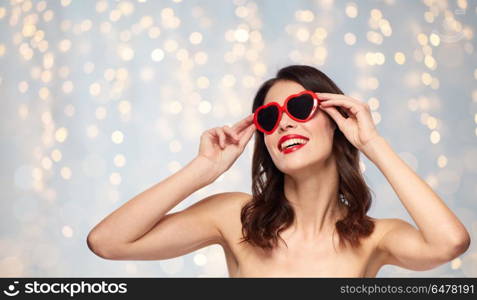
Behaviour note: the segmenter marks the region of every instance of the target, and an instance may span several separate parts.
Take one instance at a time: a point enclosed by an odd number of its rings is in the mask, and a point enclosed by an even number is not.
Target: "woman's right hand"
[[[227,125],[220,127],[212,128],[203,132],[201,136],[198,157],[204,157],[211,163],[214,174],[211,174],[215,179],[230,168],[243,151],[255,131],[255,126],[253,122],[253,113],[244,118],[231,127]]]

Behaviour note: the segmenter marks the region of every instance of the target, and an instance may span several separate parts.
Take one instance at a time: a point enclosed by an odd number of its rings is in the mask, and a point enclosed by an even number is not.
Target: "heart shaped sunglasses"
[[[313,91],[306,90],[299,93],[288,96],[285,100],[283,106],[276,102],[271,102],[265,105],[263,105],[257,108],[254,113],[254,122],[257,129],[266,134],[272,134],[278,126],[282,117],[283,112],[287,113],[292,119],[301,122],[305,122],[312,118],[317,109],[320,102],[316,95]]]

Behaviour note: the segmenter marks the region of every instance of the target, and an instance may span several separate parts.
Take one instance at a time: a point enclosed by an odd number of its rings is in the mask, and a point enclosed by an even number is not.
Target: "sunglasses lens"
[[[296,118],[302,120],[306,120],[309,116],[311,112],[313,107],[314,101],[312,96],[308,94],[304,94],[289,100],[287,104],[287,108],[289,113],[293,115]]]
[[[277,106],[273,105],[260,110],[257,116],[257,120],[260,126],[267,131],[271,131],[275,126],[278,118],[279,111]]]

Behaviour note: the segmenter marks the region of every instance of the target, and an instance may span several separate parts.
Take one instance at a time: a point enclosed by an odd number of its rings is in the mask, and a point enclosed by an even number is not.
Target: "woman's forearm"
[[[187,197],[199,189],[215,181],[216,175],[207,159],[202,157],[198,156],[177,172],[134,197],[114,211],[93,228],[88,239],[99,243],[118,244],[123,244],[135,241],[146,233],[169,211]]]
[[[361,151],[380,169],[389,182],[404,206],[412,217],[422,234],[425,241],[430,244],[439,246],[446,245],[459,245],[466,242],[468,238],[468,233],[464,226],[438,195],[432,189],[428,184],[424,181],[395,153],[391,147],[383,137],[380,136],[372,141]]]

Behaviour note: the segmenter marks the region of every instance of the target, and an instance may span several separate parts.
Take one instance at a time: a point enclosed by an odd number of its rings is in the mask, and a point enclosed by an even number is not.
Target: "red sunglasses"
[[[271,102],[265,105],[263,105],[257,108],[254,113],[254,122],[257,129],[266,134],[270,134],[274,132],[279,125],[283,112],[287,113],[292,119],[301,122],[305,122],[312,118],[317,109],[320,102],[316,95],[313,91],[306,90],[302,92],[288,96],[284,102],[284,105],[282,106],[276,102]]]

